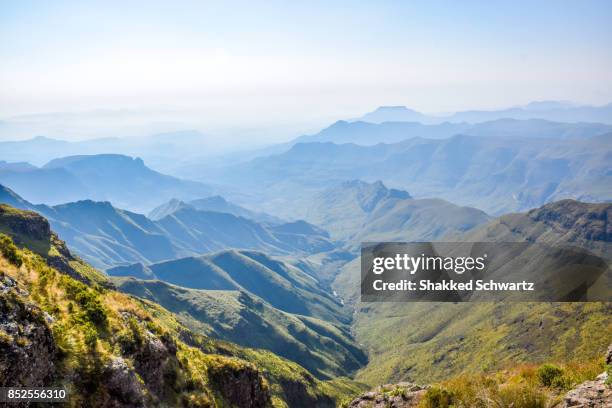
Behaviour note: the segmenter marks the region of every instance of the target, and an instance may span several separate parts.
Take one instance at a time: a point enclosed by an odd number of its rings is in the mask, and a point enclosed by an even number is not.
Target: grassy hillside
[[[0,308],[7,319],[0,322],[0,385],[43,386],[55,385],[66,387],[71,395],[70,406],[137,405],[206,407],[333,406],[341,394],[358,391],[359,386],[347,380],[325,383],[316,379],[302,367],[268,352],[242,348],[195,334],[180,323],[172,313],[152,302],[138,299],[116,291],[105,276],[70,254],[63,243],[50,231],[48,222],[37,214],[1,206],[0,229],[4,234],[0,239]]]
[[[356,379],[372,384],[410,380],[425,382],[444,379],[465,372],[473,373],[501,369],[516,363],[528,362],[537,363],[551,360],[568,361],[589,359],[601,355],[610,342],[612,327],[612,303],[503,303],[359,303],[359,261],[346,264],[332,285],[355,310],[353,327],[357,341],[365,347],[369,356],[369,364],[357,373]],[[608,222],[612,209],[612,204],[589,204],[565,199],[525,213],[503,216],[458,238],[467,242],[480,241],[503,242],[525,241],[555,245],[577,245],[609,260],[611,252],[612,233]]]
[[[277,309],[290,313],[319,318],[337,324],[348,324],[351,319],[351,311],[343,306],[336,298],[319,284],[317,280],[300,269],[275,259],[260,252],[250,251],[227,250],[203,256],[186,258],[150,265],[149,268],[156,278],[180,286],[196,289],[221,290],[236,290],[246,292],[262,299]]]
[[[413,199],[408,192],[388,188],[380,181],[369,183],[359,180],[350,180],[328,188],[305,199],[295,201],[295,215],[303,218],[328,230],[334,238],[346,242],[348,248],[355,249],[364,241],[378,241],[383,240],[398,241],[433,240],[447,234],[464,232],[489,220],[487,214],[474,208],[458,206],[446,201],[437,199]]]
[[[267,349],[283,357],[298,363],[320,378],[331,378],[350,374],[365,363],[365,355],[356,345],[347,328],[314,318],[282,312],[259,298],[241,291],[214,291],[190,289],[173,285],[160,281],[129,278],[112,278],[119,290],[156,302],[176,314],[178,320],[196,332],[233,342],[243,346]]]

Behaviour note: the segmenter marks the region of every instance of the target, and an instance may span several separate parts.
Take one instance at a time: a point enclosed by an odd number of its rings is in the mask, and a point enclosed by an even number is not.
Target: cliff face
[[[58,355],[58,349],[46,319],[52,319],[33,304],[27,301],[27,292],[17,286],[16,281],[0,272],[0,386],[4,387],[9,386],[36,387],[50,383],[56,374],[56,362]]]

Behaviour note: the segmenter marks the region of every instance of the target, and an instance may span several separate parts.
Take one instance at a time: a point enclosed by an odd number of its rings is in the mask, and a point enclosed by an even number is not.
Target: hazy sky
[[[612,102],[612,1],[431,1],[413,2],[247,1],[243,2],[165,1],[14,1],[0,2],[0,119],[23,113],[88,111],[94,109],[128,109],[152,112],[177,111],[196,116],[212,126],[309,126],[333,118],[354,116],[382,105],[405,105],[427,112],[503,107],[544,99],[570,100],[582,103],[601,104]]]

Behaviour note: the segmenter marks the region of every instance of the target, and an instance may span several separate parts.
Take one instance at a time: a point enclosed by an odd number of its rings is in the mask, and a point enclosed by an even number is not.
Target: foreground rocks
[[[612,407],[612,388],[606,384],[608,373],[602,373],[593,381],[586,381],[567,393],[562,403],[558,404],[555,408],[608,408]],[[608,349],[606,360],[608,366],[612,365],[612,344]]]
[[[413,408],[417,406],[420,400],[428,389],[411,383],[402,382],[397,384],[389,384],[381,386],[372,391],[363,394],[350,402],[347,408]]]
[[[30,387],[43,386],[49,383],[55,374],[55,362],[58,352],[54,339],[45,319],[45,315],[39,308],[25,300],[27,292],[19,288],[14,280],[0,272],[0,386],[19,386]]]

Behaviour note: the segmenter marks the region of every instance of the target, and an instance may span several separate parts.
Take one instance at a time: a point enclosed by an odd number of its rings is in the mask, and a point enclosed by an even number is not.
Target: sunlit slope
[[[290,313],[319,318],[334,323],[349,323],[351,318],[351,311],[343,307],[339,300],[319,285],[315,279],[300,269],[259,252],[249,251],[228,250],[202,256],[186,258],[150,265],[149,268],[156,278],[177,285],[194,289],[235,290],[244,291],[262,299],[277,309]]]
[[[359,303],[359,262],[355,260],[344,267],[332,285],[355,309],[354,331],[358,342],[364,346],[369,356],[369,364],[357,374],[357,379],[373,384],[406,380],[428,381],[446,378],[457,373],[497,369],[518,362],[541,362],[551,360],[570,361],[576,359],[593,358],[602,353],[609,343],[612,329],[612,303],[464,303],[460,304],[414,303]],[[460,237],[467,242],[476,241],[510,242],[525,241],[555,245],[577,245],[610,260],[612,235],[609,219],[612,211],[612,204],[589,204],[565,199],[525,213],[505,215]]]
[[[260,298],[241,291],[198,290],[175,286],[158,280],[139,280],[132,278],[112,278],[120,290],[158,303],[177,315],[177,319],[193,330],[216,338],[223,339],[248,347],[263,348],[288,359],[295,361],[320,378],[329,378],[349,374],[366,363],[365,355],[354,342],[347,327],[328,323],[320,319],[287,313],[275,308]]]

